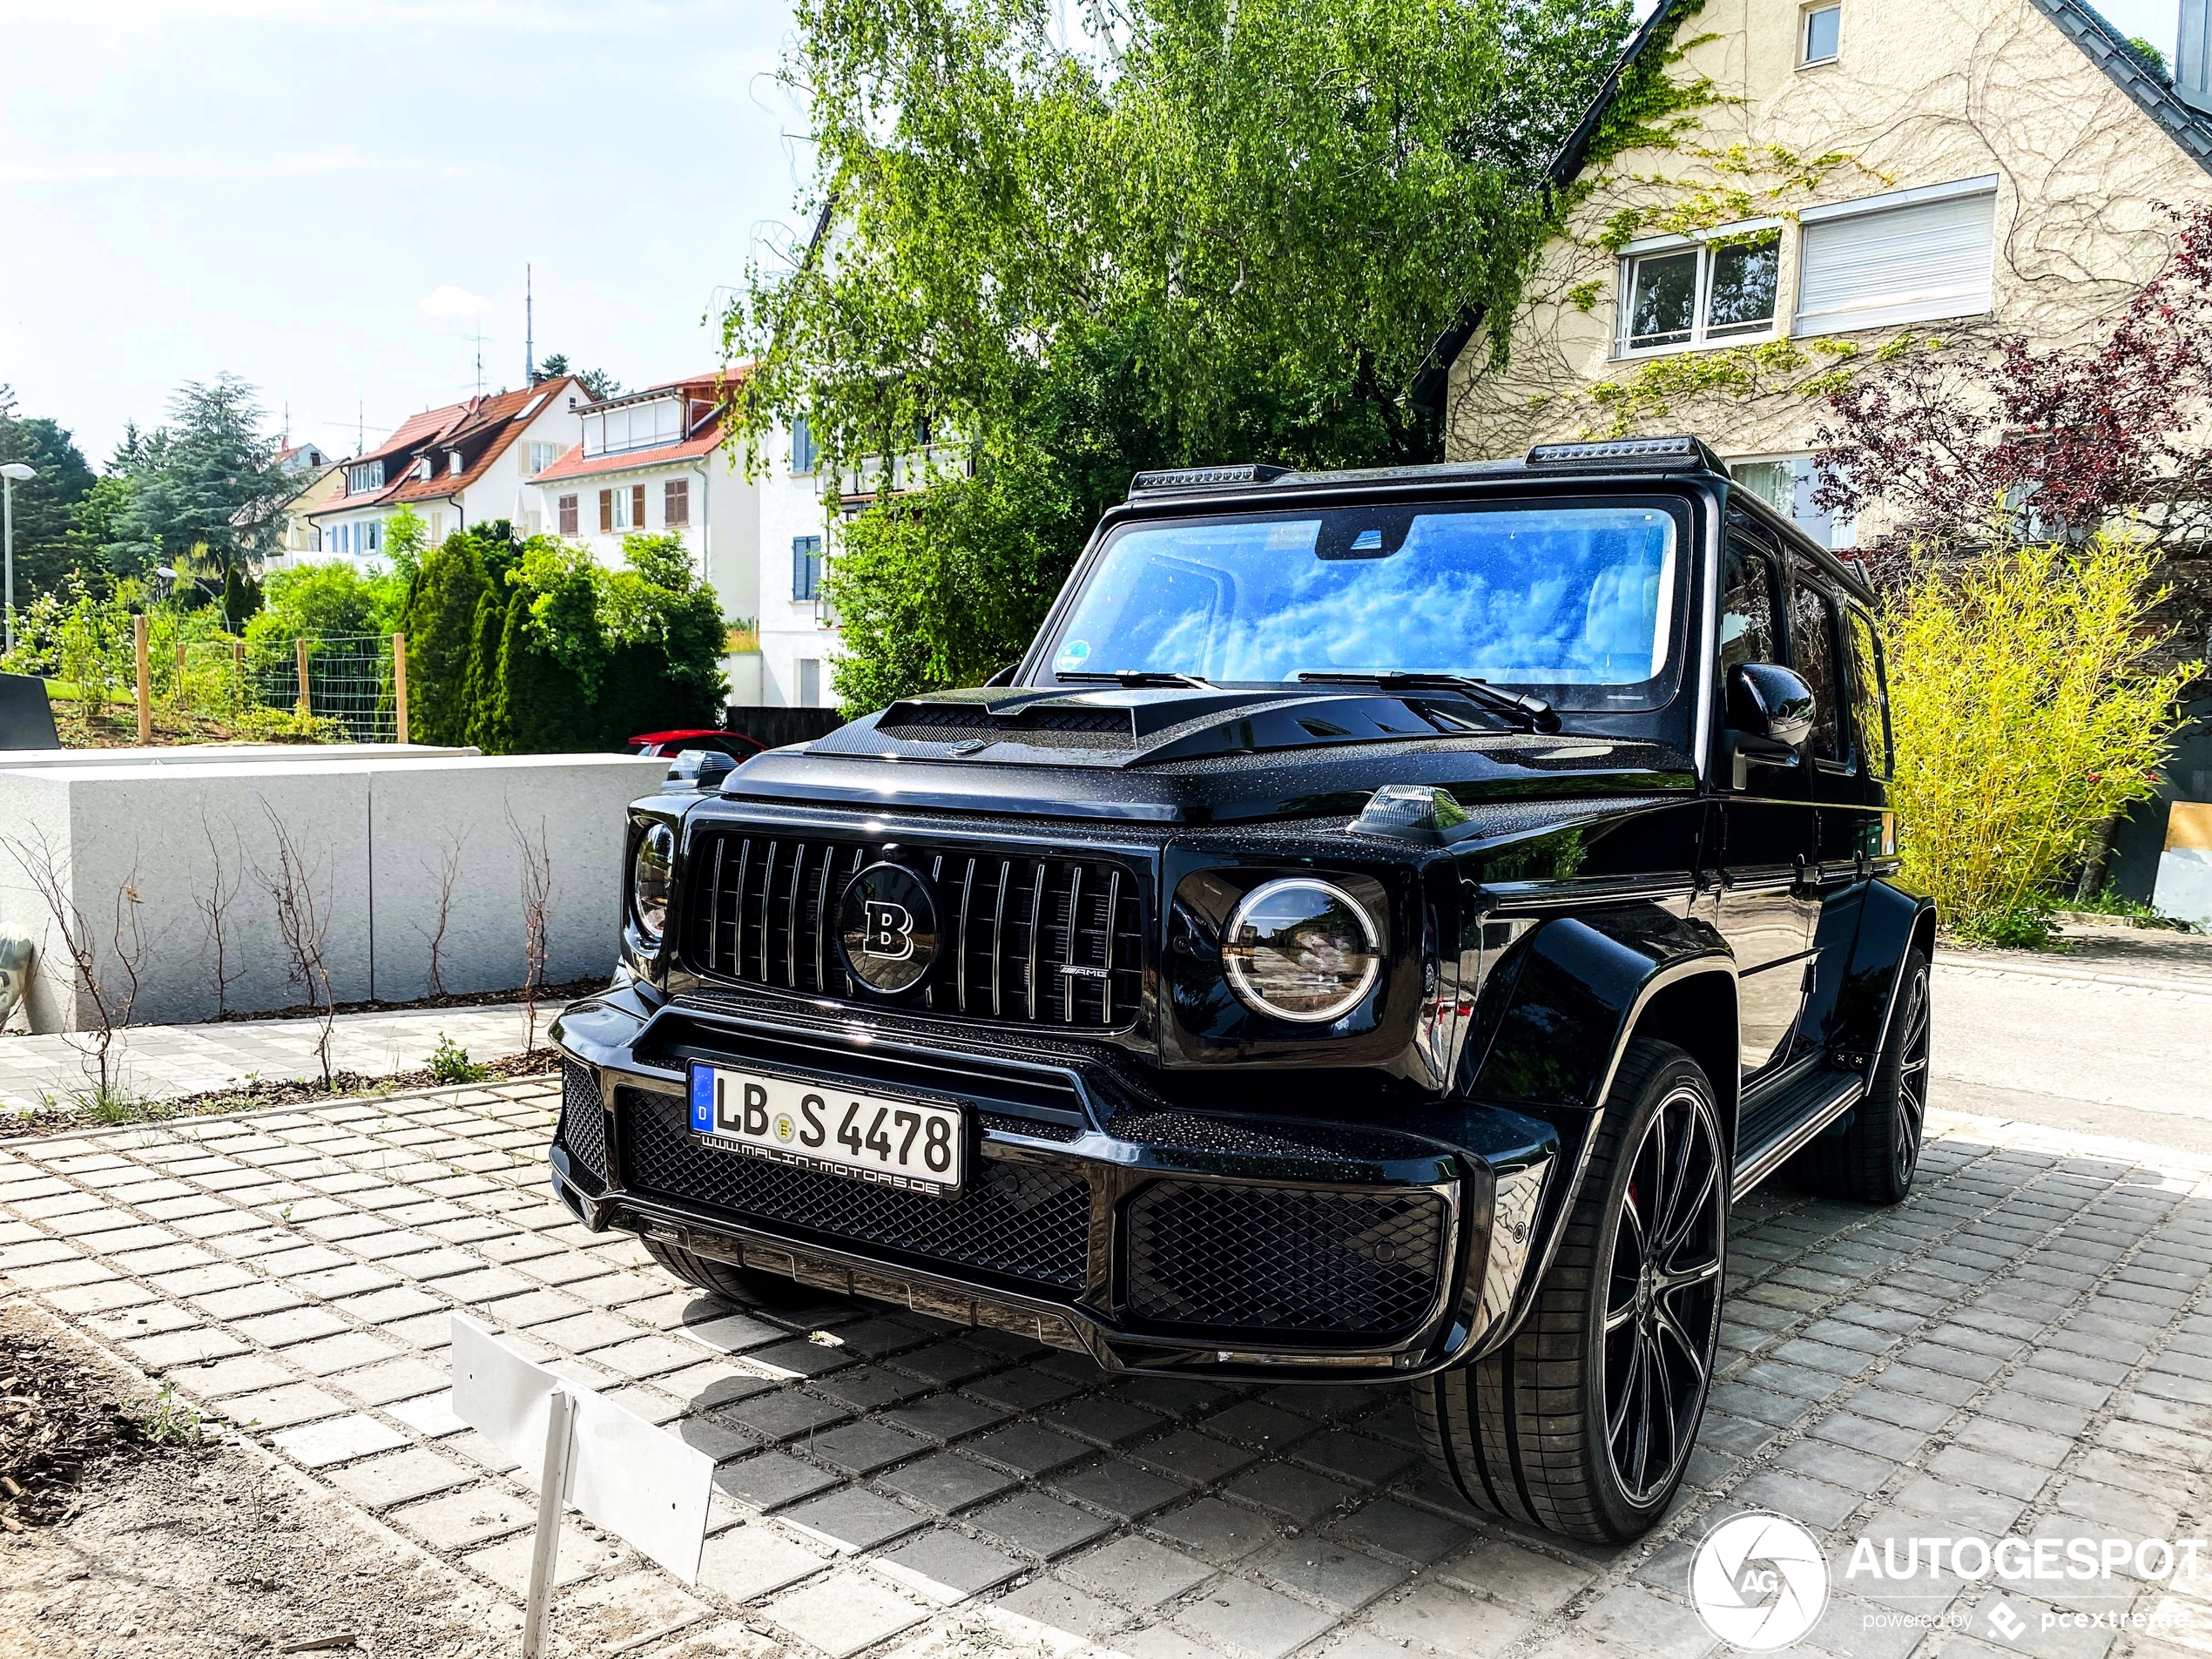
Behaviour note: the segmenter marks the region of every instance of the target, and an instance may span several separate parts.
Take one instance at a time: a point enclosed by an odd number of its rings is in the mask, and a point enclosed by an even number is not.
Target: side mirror
[[[981,684],[987,688],[1008,686],[1012,685],[1019,663],[1008,664],[993,674]]]
[[[1795,671],[1770,663],[1742,663],[1730,667],[1725,689],[1728,730],[1723,739],[1735,788],[1748,786],[1748,767],[1754,765],[1787,768],[1799,765],[1803,746],[1811,734],[1816,715],[1816,697],[1808,685]]]
[[[1816,718],[1816,697],[1808,685],[1793,671],[1770,663],[1740,663],[1730,667],[1726,682],[1726,707],[1730,728],[1755,738],[1797,751],[1810,738]]]
[[[718,750],[689,749],[678,752],[669,770],[660,792],[682,792],[718,791],[724,781],[739,763],[732,756]]]

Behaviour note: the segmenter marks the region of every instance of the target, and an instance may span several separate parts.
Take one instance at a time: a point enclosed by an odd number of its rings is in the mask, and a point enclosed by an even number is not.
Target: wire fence
[[[178,643],[172,650],[149,652],[148,689],[152,704],[250,732],[271,727],[273,717],[298,725],[303,714],[323,725],[318,735],[353,742],[395,742],[399,737],[392,636],[333,635],[298,641],[272,641],[248,647],[244,641],[219,639]]]

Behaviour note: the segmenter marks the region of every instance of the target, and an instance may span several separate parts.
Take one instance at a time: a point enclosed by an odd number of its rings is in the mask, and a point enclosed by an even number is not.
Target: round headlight
[[[676,840],[672,829],[665,824],[654,824],[641,835],[634,857],[631,887],[632,915],[640,931],[650,941],[658,944],[664,934],[673,879]]]
[[[1222,951],[1228,976],[1238,997],[1255,1010],[1285,1021],[1312,1023],[1334,1022],[1355,1007],[1376,981],[1381,965],[1377,930],[1364,907],[1342,889],[1316,878],[1287,878],[1269,882],[1250,893],[1234,910]]]

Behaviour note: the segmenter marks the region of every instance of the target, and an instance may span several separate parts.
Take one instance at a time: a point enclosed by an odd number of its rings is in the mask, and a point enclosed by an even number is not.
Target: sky
[[[523,266],[533,268],[536,347],[637,387],[715,366],[718,336],[702,320],[754,259],[774,261],[801,233],[804,113],[773,78],[791,25],[786,0],[0,0],[0,383],[12,384],[21,414],[57,417],[97,467],[131,421],[158,424],[179,384],[231,372],[260,388],[273,430],[347,455],[418,411],[475,392],[480,332],[484,390],[520,384],[524,370]],[[2171,51],[2179,0],[2107,0],[2107,17]]]
[[[273,433],[289,406],[291,435],[347,455],[417,411],[473,394],[480,330],[485,390],[520,385],[525,370],[524,263],[533,266],[536,348],[642,386],[716,365],[718,334],[700,321],[755,257],[772,260],[793,233],[807,155],[793,138],[804,118],[773,78],[791,22],[779,0],[0,0],[0,383],[12,383],[20,415],[57,417],[98,467],[131,421],[158,424],[178,384],[232,372],[261,388]]]

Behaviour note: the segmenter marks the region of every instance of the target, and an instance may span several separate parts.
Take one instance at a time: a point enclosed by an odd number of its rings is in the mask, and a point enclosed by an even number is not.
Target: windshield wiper
[[[1385,691],[1453,691],[1486,707],[1519,720],[1530,732],[1552,732],[1560,730],[1560,722],[1551,705],[1542,698],[1506,691],[1479,678],[1444,672],[1390,671],[1379,672],[1300,672],[1293,678],[1305,684],[1373,685]]]
[[[1174,687],[1202,689],[1216,689],[1204,678],[1168,671],[1123,670],[1119,671],[1055,671],[1055,678],[1060,681],[1112,684],[1128,688]]]

